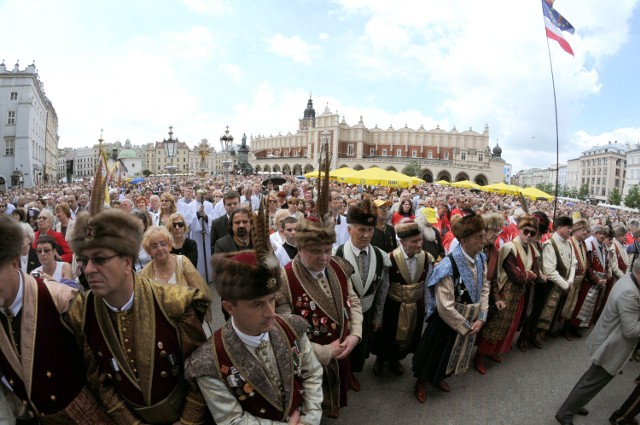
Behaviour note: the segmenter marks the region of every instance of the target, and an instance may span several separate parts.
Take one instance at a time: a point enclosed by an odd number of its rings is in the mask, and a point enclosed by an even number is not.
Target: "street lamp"
[[[164,166],[170,175],[170,181],[171,189],[173,192],[174,179],[174,175],[176,171],[177,167],[173,165],[173,160],[177,152],[178,144],[179,142],[177,138],[173,140],[173,127],[169,125],[169,139],[164,139],[162,143],[164,147],[166,156],[170,159],[170,165]]]
[[[229,176],[231,171],[232,166],[234,162],[229,156],[235,156],[235,150],[233,144],[234,137],[229,134],[229,128],[227,125],[226,130],[224,135],[220,137],[221,148],[225,155],[225,160],[222,161],[223,169],[225,176],[225,192],[228,192],[230,188]]]

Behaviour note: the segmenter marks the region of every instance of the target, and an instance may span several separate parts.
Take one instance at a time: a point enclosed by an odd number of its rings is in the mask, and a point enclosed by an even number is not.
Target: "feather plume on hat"
[[[316,209],[317,215],[298,221],[295,238],[297,248],[303,248],[310,245],[331,244],[336,242],[336,237],[334,220],[329,209],[330,199],[329,201],[330,187],[329,183],[330,161],[330,151],[327,142],[323,140],[321,145],[319,170],[318,187],[318,198],[316,204]]]
[[[267,198],[263,197],[260,207],[252,217],[250,232],[254,250],[217,254],[211,258],[216,288],[222,298],[229,301],[257,299],[274,293],[280,288],[279,272],[279,263],[274,253],[270,242],[269,231],[269,219],[267,207]]]

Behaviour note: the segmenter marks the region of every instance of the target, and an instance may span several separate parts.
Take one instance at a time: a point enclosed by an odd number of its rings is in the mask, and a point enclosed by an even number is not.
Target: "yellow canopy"
[[[398,178],[403,180],[407,178],[410,180],[411,184],[409,185],[414,186],[427,183],[424,180],[414,176],[408,176],[404,174],[394,171],[387,171],[390,175],[398,177]]]
[[[481,189],[481,186],[475,183],[468,180],[464,180],[462,181],[456,182],[449,184],[453,187],[461,188],[474,189]]]
[[[498,183],[494,183],[490,185],[482,186],[479,188],[484,191],[502,194],[513,195],[517,195],[521,193],[523,189],[518,186],[514,185],[510,185],[500,182]]]
[[[555,197],[552,195],[550,195],[543,191],[535,187],[530,187],[522,189],[521,193],[526,197],[536,200],[551,200]]]
[[[344,177],[343,181],[352,184],[398,187],[407,187],[425,182],[423,180],[407,176],[400,173],[387,171],[377,167],[373,167],[368,169],[358,171],[348,176]]]
[[[330,171],[329,174],[330,179],[342,181],[343,177],[351,174],[357,171],[349,167],[343,167],[335,170]],[[312,171],[303,175],[307,178],[318,178],[318,170]]]
[[[440,180],[435,183],[436,184],[445,186],[449,186],[452,184],[449,182],[444,180]]]

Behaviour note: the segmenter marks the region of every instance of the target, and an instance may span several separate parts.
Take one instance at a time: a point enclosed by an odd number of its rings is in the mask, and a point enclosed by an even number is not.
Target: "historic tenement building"
[[[317,116],[310,98],[296,133],[269,137],[257,136],[250,139],[252,162],[255,172],[270,172],[291,175],[300,175],[317,169],[322,138],[327,138],[331,154],[331,169],[347,166],[356,169],[363,169],[375,166],[388,170],[401,171],[409,162],[417,161],[422,168],[421,177],[430,183],[440,180],[453,181],[470,180],[482,185],[504,181],[505,161],[501,158],[502,150],[497,144],[492,150],[489,145],[489,129],[487,124],[482,133],[471,130],[460,132],[454,127],[450,132],[438,128],[427,130],[422,126],[416,130],[407,127],[396,129],[392,127],[385,129],[365,127],[362,116],[357,124],[350,126],[327,106],[322,114]]]

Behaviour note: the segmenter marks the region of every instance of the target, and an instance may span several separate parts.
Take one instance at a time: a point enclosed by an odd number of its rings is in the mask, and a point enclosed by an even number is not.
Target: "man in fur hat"
[[[186,358],[205,341],[202,321],[210,300],[197,289],[178,285],[161,285],[137,276],[132,269],[138,254],[142,236],[138,218],[119,210],[112,209],[100,212],[93,216],[83,213],[78,216],[70,242],[76,255],[77,262],[87,280],[91,290],[78,297],[70,309],[68,319],[84,352],[89,381],[103,404],[117,423],[135,424],[202,423],[206,410],[202,396],[197,388],[189,386],[183,375],[183,365]]]
[[[334,225],[331,215],[321,215],[323,218],[314,220],[306,219],[299,222],[296,231],[296,243],[298,254],[280,273],[282,287],[278,296],[278,313],[295,313],[306,319],[309,325],[308,334],[315,354],[323,367],[323,398],[322,407],[325,414],[330,417],[337,418],[339,414],[339,408],[347,405],[347,391],[350,387],[350,368],[349,355],[362,338],[362,310],[358,295],[354,291],[350,276],[355,272],[350,263],[341,258],[332,256],[332,247],[336,240]]]
[[[591,229],[586,219],[578,219],[573,223],[572,232],[572,236],[569,241],[572,246],[576,260],[576,269],[573,284],[567,294],[567,299],[562,310],[561,314],[565,321],[562,332],[563,336],[570,341],[575,337],[582,338],[579,328],[582,322],[576,318],[581,310],[586,297],[590,289],[600,283],[593,270],[591,254],[589,256],[585,241],[590,233]]]
[[[277,260],[271,253],[266,261],[260,260],[257,251],[251,251],[215,255],[211,260],[217,289],[222,299],[222,306],[232,318],[191,355],[186,364],[186,376],[197,381],[215,421],[219,425],[243,422],[252,423],[264,420],[294,424],[319,424],[322,416],[322,368],[313,352],[312,346],[306,334],[309,325],[302,317],[294,315],[278,316],[275,311],[276,294],[280,285]]]
[[[0,215],[0,233],[4,242],[0,246],[0,357],[0,370],[4,383],[10,391],[7,395],[19,409],[13,413],[21,423],[59,424],[114,424],[101,408],[87,386],[85,371],[80,366],[82,362],[82,352],[77,346],[73,335],[63,323],[63,317],[78,294],[74,288],[51,281],[37,281],[20,269],[20,253],[24,239],[24,232],[19,223],[7,215]]]
[[[626,236],[626,228],[621,224],[613,227],[614,232],[613,247],[616,260],[618,264],[618,268],[622,274],[622,275],[615,277],[619,278],[626,273],[630,265],[630,259],[627,253]]]
[[[427,320],[428,324],[413,358],[413,370],[416,381],[414,393],[419,402],[424,403],[426,399],[426,383],[428,382],[445,392],[449,392],[451,387],[443,380],[454,373],[458,375],[467,371],[471,361],[471,354],[476,336],[487,320],[490,285],[486,279],[486,259],[482,251],[486,238],[486,223],[480,215],[471,214],[463,217],[452,225],[452,231],[460,244],[436,266],[428,281],[429,293],[429,303],[427,311]]]
[[[370,198],[366,198],[359,203],[350,207],[347,212],[347,217],[349,240],[337,248],[335,255],[348,261],[355,270],[351,278],[354,289],[359,298],[363,313],[362,330],[362,341],[350,354],[351,372],[362,372],[365,360],[369,356],[370,346],[370,335],[372,328],[377,330],[382,323],[382,312],[389,283],[388,278],[388,269],[391,265],[387,254],[371,244],[377,219],[377,209]],[[352,374],[351,381],[351,388],[355,391],[360,391],[360,385],[358,379]]]
[[[373,368],[374,374],[378,376],[382,375],[385,361],[389,363],[390,370],[397,375],[401,375],[405,372],[400,362],[410,353],[414,352],[421,335],[425,311],[425,282],[433,267],[434,259],[432,255],[422,249],[423,243],[423,236],[417,223],[409,222],[396,224],[395,231],[401,242],[400,246],[390,254],[389,284],[386,288],[382,326],[375,336],[372,351],[377,357]]]
[[[557,218],[554,223],[554,234],[543,244],[542,253],[543,273],[553,285],[549,292],[544,308],[540,316],[538,326],[542,330],[541,337],[545,341],[547,332],[551,332],[563,308],[569,291],[574,281],[577,262],[571,243],[569,242],[572,232],[573,221],[571,217],[562,216]]]

